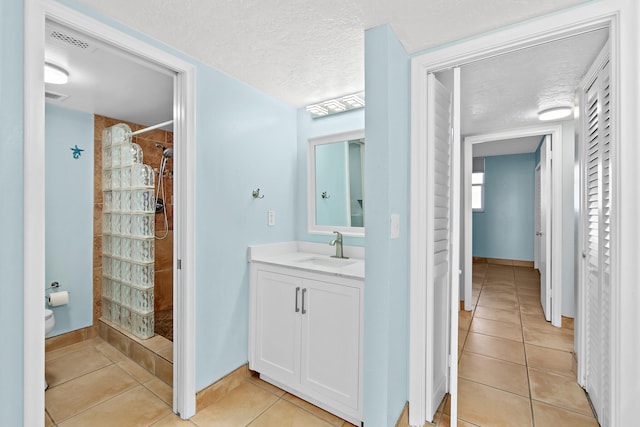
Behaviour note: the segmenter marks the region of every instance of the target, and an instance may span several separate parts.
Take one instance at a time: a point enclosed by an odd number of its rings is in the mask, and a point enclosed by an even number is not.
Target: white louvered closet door
[[[427,186],[428,190],[427,214],[427,383],[427,414],[431,415],[435,413],[447,390],[449,369],[448,363],[449,355],[449,304],[451,277],[451,187],[452,131],[452,93],[430,73],[428,77],[428,104],[429,117],[427,141]]]
[[[599,56],[598,66],[585,90],[584,99],[583,160],[584,164],[583,189],[584,193],[583,210],[583,234],[584,282],[585,302],[584,325],[586,334],[585,352],[585,385],[601,425],[605,427],[609,425],[610,387],[610,250],[611,187],[610,170],[611,148],[611,117],[610,68],[608,59],[604,60]]]

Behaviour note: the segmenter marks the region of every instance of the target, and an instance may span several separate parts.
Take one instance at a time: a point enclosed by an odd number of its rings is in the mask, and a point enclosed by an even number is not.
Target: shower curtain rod
[[[173,120],[170,120],[159,124],[148,127],[134,132],[131,132],[131,136],[133,136],[147,132],[173,123]]]

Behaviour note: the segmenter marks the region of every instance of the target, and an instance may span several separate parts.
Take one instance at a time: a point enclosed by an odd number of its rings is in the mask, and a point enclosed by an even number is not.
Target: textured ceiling
[[[270,95],[296,107],[364,89],[364,30],[383,23],[391,24],[407,51],[411,53],[586,2],[582,0],[352,0],[295,1],[291,0],[109,0],[78,0],[100,12],[182,51]]]

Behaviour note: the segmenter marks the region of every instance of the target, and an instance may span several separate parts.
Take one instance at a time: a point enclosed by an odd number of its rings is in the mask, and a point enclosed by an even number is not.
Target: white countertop
[[[248,262],[259,262],[317,272],[360,279],[364,279],[364,247],[343,246],[343,253],[349,259],[337,259],[329,256],[335,254],[335,248],[325,244],[293,241],[273,244],[259,245],[253,245],[248,247]]]

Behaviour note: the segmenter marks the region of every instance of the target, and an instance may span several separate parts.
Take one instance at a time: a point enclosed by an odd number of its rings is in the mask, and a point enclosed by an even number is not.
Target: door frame
[[[470,202],[464,207],[464,272],[472,272],[472,244],[473,228],[471,200],[472,148],[474,144],[525,137],[551,135],[552,147],[558,147],[552,150],[552,163],[557,166],[551,168],[551,189],[552,195],[551,218],[551,254],[553,254],[552,262],[548,265],[551,269],[552,297],[552,316],[551,323],[556,327],[561,327],[562,291],[562,286],[552,286],[562,283],[562,268],[556,268],[563,265],[562,248],[562,167],[556,167],[563,164],[561,144],[563,143],[563,133],[562,124],[555,123],[505,130],[471,136],[464,138],[464,181],[469,184],[464,186],[464,198]],[[464,292],[465,310],[471,310],[472,292],[472,274],[464,274]]]
[[[176,191],[175,230],[173,247],[174,259],[174,328],[175,332],[173,377],[174,381],[173,410],[183,418],[188,418],[195,414],[195,171],[195,66],[155,46],[77,11],[50,0],[37,1],[25,1],[24,29],[24,148],[24,195],[24,366],[23,415],[24,425],[42,425],[44,421],[44,393],[42,382],[44,375],[44,307],[42,300],[45,277],[45,187],[44,80],[43,76],[45,29],[45,19],[51,19],[176,73],[174,84],[174,162]]]
[[[639,6],[630,0],[611,0],[586,3],[575,7],[487,33],[413,57],[411,67],[411,150],[418,149],[426,143],[422,130],[427,122],[426,103],[426,75],[430,73],[508,52],[534,46],[598,28],[609,27],[610,34],[613,86],[618,114],[612,124],[612,129],[618,137],[618,154],[612,163],[612,181],[617,184],[612,203],[612,252],[611,281],[616,285],[612,287],[611,370],[611,417],[612,425],[633,424],[636,408],[632,392],[639,389],[635,379],[640,377],[640,366],[636,363],[637,351],[635,341],[636,325],[640,323],[640,293],[633,291],[640,272],[640,266],[636,258],[640,248],[640,224],[636,221],[640,213],[636,184],[640,179],[640,172],[637,167],[640,162],[640,148],[635,145],[636,137],[640,132],[640,121],[636,120],[640,113],[638,77],[639,72],[637,46],[640,40],[637,24],[639,17]],[[415,160],[411,165],[411,223],[419,226],[425,216],[424,205],[426,187],[420,186],[415,168],[425,168],[424,162]],[[412,290],[425,285],[418,280],[424,275],[426,253],[410,246],[410,286]],[[410,338],[412,342],[424,343],[425,338],[414,325],[421,317],[410,314]],[[425,361],[411,358],[409,376],[424,375]],[[424,403],[409,395],[409,406],[423,407]],[[624,214],[619,209],[621,200],[626,200]],[[412,233],[424,231],[418,226]],[[422,308],[426,305],[424,301],[418,301]]]

